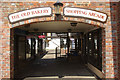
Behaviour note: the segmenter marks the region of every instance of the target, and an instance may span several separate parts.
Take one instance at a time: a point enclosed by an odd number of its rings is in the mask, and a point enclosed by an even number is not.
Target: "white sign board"
[[[98,21],[105,22],[107,18],[107,14],[96,11],[92,10],[79,8],[71,7],[65,7],[64,10],[63,14],[64,12],[64,16],[73,17],[82,17],[90,19],[93,19]]]
[[[9,19],[10,23],[14,23],[19,21],[28,19],[36,17],[40,17],[51,16],[52,14],[52,8],[50,7],[41,7],[43,8],[38,8],[27,10],[14,13],[9,15]]]

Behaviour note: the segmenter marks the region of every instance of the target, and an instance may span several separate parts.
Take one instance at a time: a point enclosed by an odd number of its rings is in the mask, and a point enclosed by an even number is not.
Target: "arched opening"
[[[18,79],[19,78],[21,78],[27,80],[32,79],[34,80],[40,78],[84,78],[89,79],[91,78],[96,80],[97,77],[94,76],[95,74],[89,70],[86,64],[90,66],[91,65],[98,69],[98,70],[102,71],[102,37],[101,32],[102,34],[102,28],[97,26],[84,23],[69,21],[51,21],[47,22],[43,21],[44,22],[38,22],[30,24],[28,24],[13,28],[14,40],[14,77]],[[72,24],[70,23],[75,23],[76,25]]]

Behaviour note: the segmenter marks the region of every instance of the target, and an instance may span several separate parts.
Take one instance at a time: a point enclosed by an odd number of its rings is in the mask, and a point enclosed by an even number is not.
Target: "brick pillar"
[[[119,80],[120,80],[120,5],[119,5],[118,5],[117,9],[118,7],[118,76]],[[120,2],[118,3],[118,4],[120,4]]]
[[[105,62],[105,29],[102,29],[102,71],[105,77],[105,67],[106,69]]]
[[[2,78],[10,78],[10,28],[4,28],[3,27],[3,31],[2,42],[2,51],[3,49],[2,54]],[[4,27],[4,25],[2,26]]]
[[[2,40],[2,49],[1,47],[2,51],[2,69],[1,67],[2,71],[2,78],[10,78],[10,28],[4,28],[3,27],[2,35],[3,33]],[[4,25],[2,26],[4,27]]]
[[[119,30],[118,32],[119,28],[118,26],[120,25],[118,25],[119,21],[118,15],[119,13],[118,14],[119,10],[119,7],[120,9],[119,4],[118,2],[112,2],[111,5],[111,12],[110,10],[111,16],[111,21],[112,35],[112,41],[113,49],[112,47],[113,51],[113,62],[114,66],[113,64],[114,68],[114,73],[113,71],[114,75],[114,78],[118,78],[118,71],[119,73],[118,68],[118,52],[119,46],[118,48],[119,40],[118,42],[119,36],[118,37]]]
[[[9,78],[10,78],[10,30],[9,23],[8,22],[6,13],[7,13],[7,9],[6,11],[4,9],[3,11],[2,4],[4,3],[0,3],[0,80],[2,79]]]
[[[1,27],[0,29],[0,80],[1,80],[2,76],[2,38],[1,34],[3,33],[1,33],[2,31]]]
[[[10,78],[13,79],[14,77],[14,29],[11,29],[10,32]]]
[[[0,80],[1,80],[2,76],[2,13],[1,2],[0,4]]]
[[[1,80],[2,76],[2,11],[1,4],[3,3],[0,3],[0,80]]]
[[[116,21],[117,15],[115,11],[117,11],[115,7],[117,5],[113,5],[111,4],[110,8],[109,6],[110,11],[108,15],[109,16],[107,21],[107,25],[105,26],[105,30],[103,30],[103,37],[104,35],[103,40],[103,47],[102,45],[103,49],[103,54],[102,52],[103,58],[103,71],[105,74],[105,78],[110,79],[118,78],[118,71],[117,73],[118,69],[118,63],[117,65],[118,61],[117,63],[118,59],[118,43],[117,30],[118,26],[117,25],[117,19]]]
[[[107,25],[105,29],[103,29],[103,33],[101,34],[105,37],[103,37],[102,46],[103,47],[102,50],[103,50],[102,53],[103,63],[102,61],[103,66],[102,66],[105,78],[114,78],[115,77],[114,72],[114,54],[113,49],[114,45],[112,39],[113,39],[112,34],[112,29],[110,25],[108,27]]]

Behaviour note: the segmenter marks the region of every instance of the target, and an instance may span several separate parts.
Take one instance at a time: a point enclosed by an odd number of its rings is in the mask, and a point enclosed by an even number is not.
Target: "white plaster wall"
[[[46,47],[46,49],[55,49],[55,48],[60,46],[60,39],[51,39],[51,41],[49,41],[49,47]]]

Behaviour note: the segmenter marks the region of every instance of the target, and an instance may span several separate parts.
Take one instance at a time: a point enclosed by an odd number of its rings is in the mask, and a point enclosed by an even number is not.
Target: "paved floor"
[[[92,75],[94,74],[90,73],[88,69],[82,64],[79,63],[81,62],[74,63],[73,61],[72,63],[67,61],[65,58],[61,58],[56,60],[55,58],[55,54],[51,53],[46,54],[42,59],[40,59],[36,60],[34,63],[29,66],[29,68],[26,68],[19,77],[24,77],[24,80],[98,80]]]

